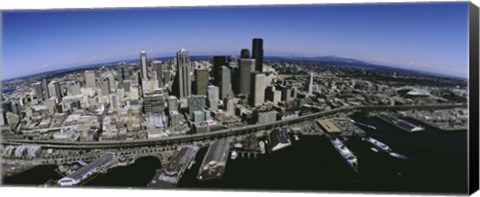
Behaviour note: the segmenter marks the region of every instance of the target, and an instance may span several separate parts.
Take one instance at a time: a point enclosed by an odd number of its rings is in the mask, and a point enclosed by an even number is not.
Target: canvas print
[[[376,3],[366,4],[185,7],[25,10],[2,11],[1,124],[1,153],[2,186],[108,188],[250,190],[428,193],[464,194],[468,192],[469,78],[469,13],[469,2],[445,2],[441,3]]]

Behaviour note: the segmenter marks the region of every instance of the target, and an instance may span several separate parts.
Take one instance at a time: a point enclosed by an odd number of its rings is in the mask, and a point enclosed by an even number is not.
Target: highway
[[[385,110],[423,109],[439,109],[459,107],[466,107],[466,104],[436,104],[432,105],[414,105],[392,106],[356,106],[342,107],[331,110],[319,112],[293,118],[287,120],[283,120],[262,124],[249,125],[240,127],[230,128],[212,132],[206,133],[165,137],[161,138],[145,139],[126,141],[93,141],[83,142],[61,141],[35,140],[3,139],[2,144],[5,145],[32,144],[36,144],[42,146],[42,148],[78,149],[118,148],[126,148],[146,146],[161,146],[184,143],[189,143],[207,140],[213,140],[231,137],[239,135],[243,135],[257,131],[271,129],[305,121],[313,120],[325,116],[341,112],[350,112],[358,110],[364,111]]]

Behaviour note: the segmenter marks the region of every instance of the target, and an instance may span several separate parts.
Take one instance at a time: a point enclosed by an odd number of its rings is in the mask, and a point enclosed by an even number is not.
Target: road
[[[146,146],[168,145],[186,143],[191,143],[200,141],[221,139],[239,135],[243,135],[257,131],[271,129],[305,121],[312,120],[337,113],[344,112],[349,112],[357,110],[365,111],[376,110],[392,110],[415,109],[439,109],[459,107],[466,107],[466,104],[436,104],[432,105],[414,105],[392,106],[351,106],[338,108],[331,110],[319,112],[284,120],[262,124],[249,125],[240,127],[230,128],[212,132],[206,133],[158,138],[127,141],[95,141],[83,142],[61,141],[33,140],[3,139],[2,144],[5,145],[32,144],[36,144],[42,146],[42,148],[53,148],[76,149],[87,149],[110,148],[126,148]]]

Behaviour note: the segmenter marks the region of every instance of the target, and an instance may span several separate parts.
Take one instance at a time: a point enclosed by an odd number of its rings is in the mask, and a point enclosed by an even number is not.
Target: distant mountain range
[[[295,56],[265,56],[263,60],[270,61],[299,61],[315,63],[334,64],[339,64],[337,65],[352,68],[374,70],[391,72],[395,72],[399,74],[408,74],[420,76],[424,76],[426,75],[430,76],[454,79],[459,80],[468,80],[463,77],[453,76],[445,74],[435,73],[410,69],[400,68],[399,67],[374,64],[359,60],[351,58],[347,58],[335,56],[323,56],[309,57]],[[120,62],[137,63],[139,59],[131,59],[127,60],[120,60],[116,61],[72,67],[39,73],[31,75],[9,79],[1,81],[9,81],[14,79],[18,79],[29,78],[42,75],[60,73],[80,69],[94,68],[104,66],[109,66],[116,65]],[[191,56],[191,60],[211,60],[214,55],[200,55],[198,56]],[[162,60],[166,60],[174,58],[174,56],[167,56],[165,57],[157,57],[151,59]]]
[[[266,60],[284,60],[297,61],[316,62],[320,63],[341,64],[338,66],[346,66],[355,68],[386,71],[399,73],[408,74],[420,75],[425,76],[425,75],[437,77],[447,78],[459,80],[467,80],[467,78],[445,74],[432,72],[423,71],[411,69],[401,68],[396,66],[392,66],[375,64],[355,59],[351,58],[347,58],[335,56],[328,56],[306,57],[291,56],[281,57],[277,57],[271,56],[273,57],[265,57]]]

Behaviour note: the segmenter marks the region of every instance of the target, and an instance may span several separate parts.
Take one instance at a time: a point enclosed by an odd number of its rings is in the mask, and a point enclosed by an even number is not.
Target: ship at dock
[[[392,151],[392,150],[389,146],[378,140],[370,137],[364,137],[366,138],[362,138],[362,140],[368,143],[373,146],[374,150],[383,152],[393,157],[400,159],[406,160],[409,159],[405,156],[398,153]]]
[[[377,117],[399,128],[408,132],[416,132],[425,130],[425,128],[421,126],[417,125],[415,125],[407,121],[394,116],[390,114],[385,112],[380,112],[382,113],[377,114]]]
[[[354,155],[352,151],[351,151],[345,146],[341,140],[337,138],[332,138],[334,139],[330,139],[331,142],[334,147],[339,154],[347,164],[348,165],[356,172],[358,172],[358,160],[356,156]]]

